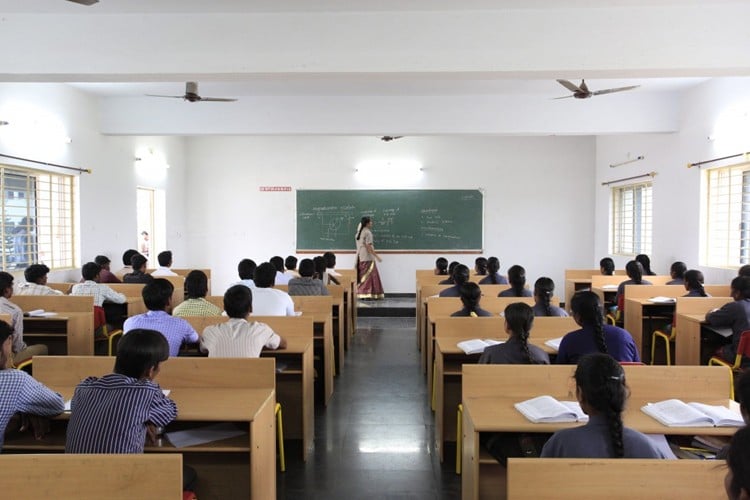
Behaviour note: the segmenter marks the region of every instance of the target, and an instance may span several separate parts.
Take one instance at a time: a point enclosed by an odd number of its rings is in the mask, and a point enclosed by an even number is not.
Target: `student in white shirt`
[[[167,250],[162,252],[158,254],[157,259],[160,266],[150,274],[155,277],[174,276],[178,276],[178,274],[173,272],[170,268],[172,264],[173,260],[172,252]]]
[[[259,265],[255,271],[255,284],[256,288],[252,289],[253,299],[253,315],[258,316],[296,316],[293,300],[286,292],[273,288],[275,278],[277,271],[273,264],[267,262]]]
[[[285,274],[289,275],[290,279],[297,278],[301,277],[297,269],[298,260],[294,255],[290,255],[284,260]]]
[[[16,295],[63,295],[63,292],[53,289],[46,285],[48,276],[50,270],[45,264],[32,264],[26,268],[24,272],[25,282],[18,285],[16,291]]]

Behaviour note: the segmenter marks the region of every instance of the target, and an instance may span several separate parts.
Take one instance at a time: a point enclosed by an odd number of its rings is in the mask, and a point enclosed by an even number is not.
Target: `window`
[[[705,236],[704,246],[705,264],[714,267],[736,267],[750,263],[750,163],[708,170],[705,172],[707,193]]]
[[[652,249],[652,182],[612,188],[611,250],[612,254],[629,255],[634,255],[643,253],[650,254]]]
[[[31,263],[43,263],[52,269],[67,268],[73,267],[75,262],[74,241],[74,213],[73,206],[74,180],[73,176],[28,170],[18,167],[9,167],[0,165],[0,188],[3,194],[2,217],[0,224],[3,246],[2,258],[0,267],[6,271],[26,268]]]

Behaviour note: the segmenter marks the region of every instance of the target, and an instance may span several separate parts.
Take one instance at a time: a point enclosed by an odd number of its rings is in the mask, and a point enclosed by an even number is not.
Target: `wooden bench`
[[[196,493],[199,498],[250,498],[256,500],[264,500],[276,497],[275,440],[275,362],[271,359],[227,358],[223,359],[174,357],[161,364],[157,382],[165,389],[171,390],[170,397],[178,406],[178,419],[167,427],[167,432],[219,422],[230,422],[248,433],[241,436],[179,449],[164,439],[160,445],[146,446],[146,452],[181,452],[185,462],[196,469],[199,479]],[[66,400],[71,398],[76,385],[87,376],[102,376],[112,372],[114,359],[107,357],[41,356],[34,359],[34,375],[36,379],[60,393]],[[27,434],[7,434],[3,452],[22,453],[47,451],[62,452],[64,448],[66,423],[69,415],[64,414],[52,420],[51,432],[41,441]]]
[[[597,459],[562,459],[518,458],[509,460],[507,482],[508,499],[516,500],[548,498],[578,500],[584,498],[658,500],[669,498],[679,498],[722,499],[726,498],[723,481],[727,471],[723,461],[703,460]]]
[[[178,500],[182,498],[182,455],[178,453],[141,455],[124,454],[120,455],[54,454],[0,455],[0,479],[3,485],[3,495],[8,498],[21,499],[73,498],[83,500],[130,500],[134,499],[151,500],[173,499]],[[87,477],[81,477],[84,471]]]
[[[37,309],[43,309],[48,312],[56,312],[56,316],[46,317],[24,317],[24,340],[29,344],[42,343],[47,345],[51,354],[94,355],[94,314],[93,297],[83,296],[48,295],[44,296],[18,295],[13,297],[12,301],[26,312]]]

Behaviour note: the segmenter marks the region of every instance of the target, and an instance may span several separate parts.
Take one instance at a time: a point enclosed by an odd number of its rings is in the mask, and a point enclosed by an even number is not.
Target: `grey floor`
[[[360,317],[357,331],[347,355],[344,374],[336,378],[334,395],[327,408],[316,408],[315,425],[315,451],[306,464],[297,457],[287,459],[287,472],[278,475],[278,499],[398,499],[402,500],[443,499],[458,499],[460,495],[460,477],[455,474],[452,463],[441,466],[436,457],[433,442],[433,415],[428,405],[425,378],[421,371],[415,339],[415,318],[366,318]]]

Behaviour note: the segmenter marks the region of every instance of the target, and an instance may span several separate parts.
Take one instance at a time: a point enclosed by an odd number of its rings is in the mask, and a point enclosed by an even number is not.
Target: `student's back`
[[[531,307],[524,303],[515,303],[507,305],[504,312],[505,322],[505,332],[508,336],[508,340],[504,343],[488,347],[484,351],[480,357],[478,363],[483,364],[550,364],[549,356],[540,348],[528,342],[533,325],[534,315]]]

